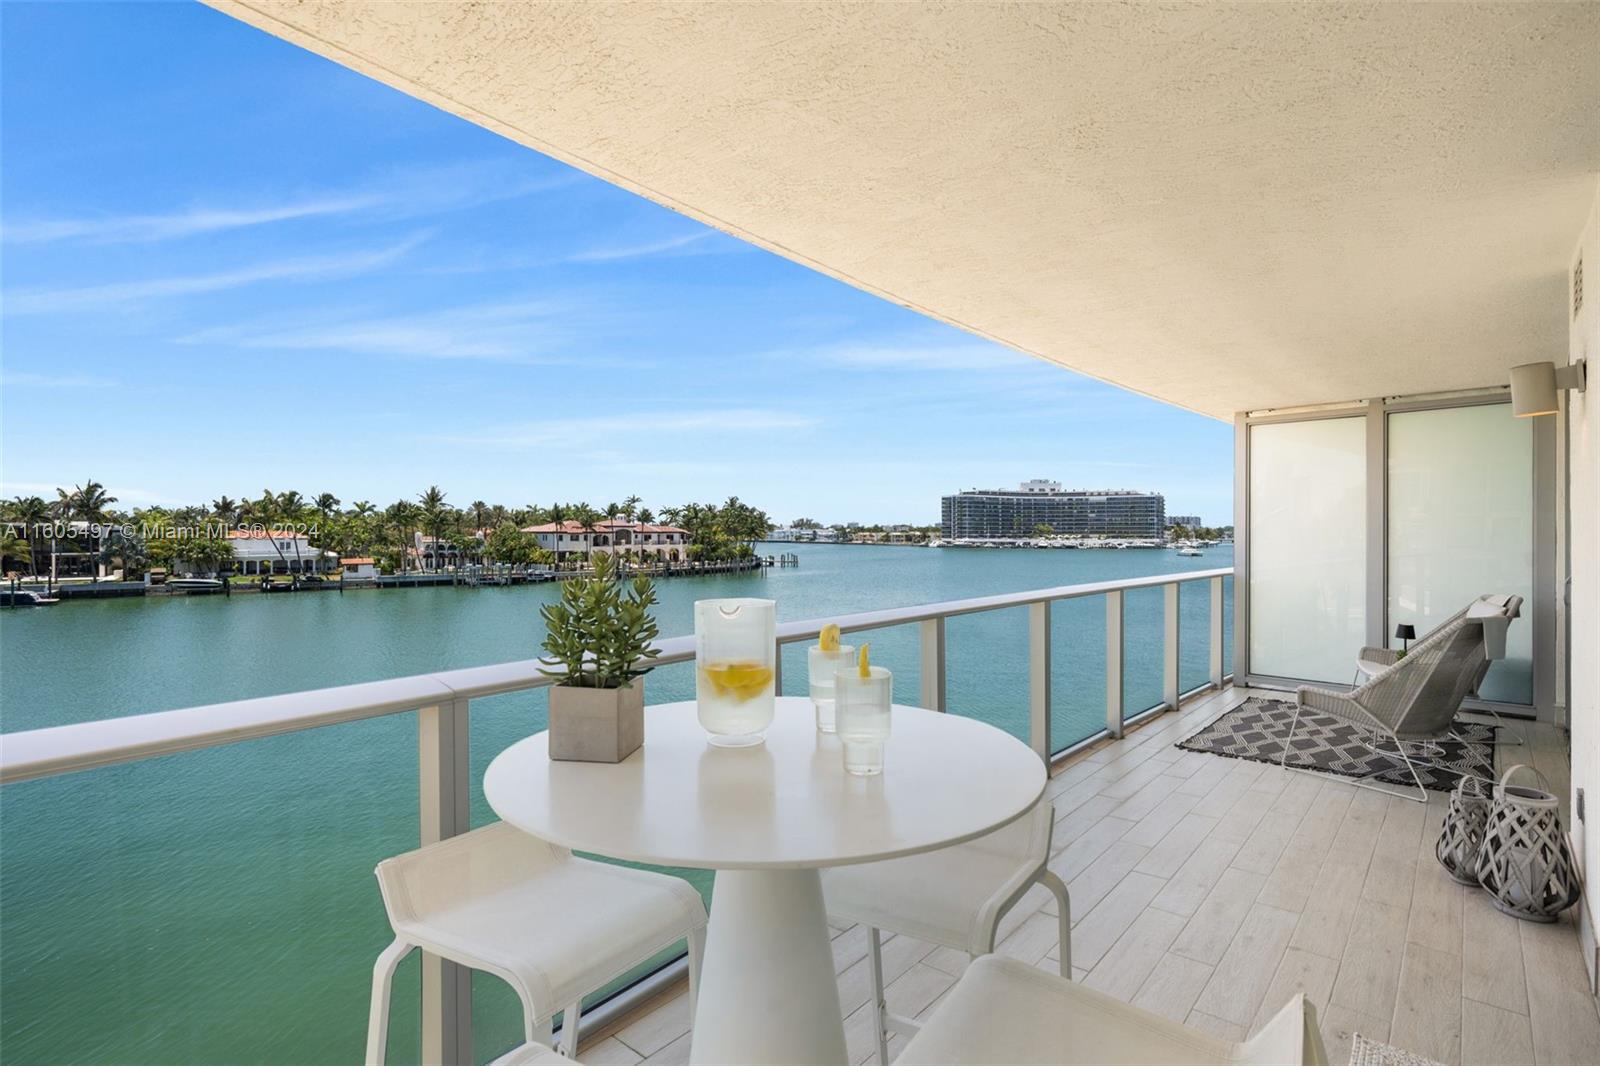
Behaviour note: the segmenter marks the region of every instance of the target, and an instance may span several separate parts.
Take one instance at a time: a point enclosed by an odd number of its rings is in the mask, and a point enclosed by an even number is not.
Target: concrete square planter
[[[550,689],[549,708],[549,752],[551,760],[611,763],[620,762],[640,747],[643,739],[643,679],[635,679],[631,685],[614,689],[573,687],[558,684]]]

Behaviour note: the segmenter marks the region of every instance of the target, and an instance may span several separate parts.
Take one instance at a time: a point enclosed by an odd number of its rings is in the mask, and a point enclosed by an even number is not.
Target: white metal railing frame
[[[535,659],[496,664],[0,735],[0,786],[342,723],[414,711],[418,715],[420,843],[429,844],[470,829],[470,701],[552,685]],[[929,709],[946,711],[946,621],[953,617],[1017,608],[1028,609],[1030,745],[1047,763],[1067,752],[1054,750],[1051,734],[1051,603],[1103,595],[1106,603],[1106,726],[1072,746],[1121,735],[1129,718],[1123,709],[1125,592],[1150,588],[1163,589],[1163,700],[1140,715],[1176,708],[1180,700],[1179,586],[1204,580],[1210,587],[1208,686],[1223,686],[1224,581],[1232,567],[1063,586],[779,624],[776,637],[779,647],[814,639],[829,621],[848,634],[917,623],[920,633],[920,703]],[[425,1062],[471,1062],[470,975],[466,970],[425,953],[423,961],[423,1056]],[[687,662],[695,656],[692,635],[657,641],[658,667]],[[782,691],[780,654],[777,688]]]

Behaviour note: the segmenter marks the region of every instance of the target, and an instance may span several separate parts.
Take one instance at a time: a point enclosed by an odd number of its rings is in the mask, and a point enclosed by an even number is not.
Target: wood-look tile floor
[[[1180,751],[1173,744],[1256,692],[1231,688],[1198,699],[1078,758],[1052,778],[1048,791],[1057,810],[1052,866],[1069,884],[1074,915],[1074,977],[1119,998],[1232,1040],[1245,1038],[1298,990],[1317,1006],[1332,1066],[1347,1062],[1352,1034],[1358,1031],[1445,1063],[1548,1066],[1600,1063],[1600,1013],[1588,991],[1572,912],[1553,926],[1521,922],[1495,911],[1481,892],[1454,884],[1431,853],[1447,804],[1443,793],[1424,805],[1358,789],[1341,780],[1286,772],[1272,766]],[[686,996],[681,989],[584,1041],[578,1057],[588,1063],[687,1063],[690,1037]],[[969,962],[964,954],[902,935],[884,941],[883,963],[890,1009],[913,1018],[934,1010]],[[864,929],[835,929],[833,949],[852,1062],[873,1059]],[[998,951],[1054,972],[1058,967],[1053,897],[1036,888],[1003,921]],[[1569,779],[1563,735],[1551,727],[1527,725],[1528,747],[1502,749],[1499,762],[1532,762],[1564,796]],[[891,1058],[907,1040],[898,1034],[890,1042]]]

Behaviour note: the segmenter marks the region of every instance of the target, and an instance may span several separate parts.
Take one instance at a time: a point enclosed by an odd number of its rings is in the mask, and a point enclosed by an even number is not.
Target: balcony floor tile
[[[1073,882],[1075,977],[1159,1013],[1235,1040],[1269,1019],[1287,996],[1302,990],[1317,1007],[1331,1063],[1345,1062],[1354,1032],[1450,1063],[1528,1064],[1600,1061],[1600,1014],[1588,993],[1572,913],[1553,925],[1526,924],[1495,911],[1479,894],[1452,883],[1431,855],[1448,798],[1440,792],[1425,806],[1356,789],[1340,779],[1281,773],[1273,767],[1173,750],[1173,744],[1259,690],[1233,689],[1205,694],[1077,757],[1053,777],[1048,792],[1058,808],[1052,866]],[[581,1060],[682,1062],[691,1042],[686,1001],[662,997],[584,1040]],[[895,935],[883,942],[890,1007],[924,1018],[934,1011],[968,961],[964,953]],[[872,1061],[864,934],[855,928],[838,930],[834,940],[852,1062]],[[1002,927],[1001,951],[1057,972],[1053,898],[1031,893]],[[1514,751],[1557,783],[1566,782],[1564,737],[1551,726],[1524,725],[1530,748]],[[906,1042],[902,1033],[890,1040],[891,1058]]]

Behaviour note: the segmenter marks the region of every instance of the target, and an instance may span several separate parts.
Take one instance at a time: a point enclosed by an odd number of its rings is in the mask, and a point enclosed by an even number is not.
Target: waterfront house
[[[474,530],[459,538],[437,538],[418,531],[413,534],[413,543],[408,549],[408,555],[416,567],[428,571],[451,569],[465,565],[481,565],[484,561],[483,553],[490,530]]]
[[[77,579],[103,580],[112,574],[111,568],[101,558],[100,549],[109,528],[80,520],[56,520],[48,523],[43,531],[35,531],[29,539],[33,549],[33,557],[27,569],[31,574],[46,575],[53,581]],[[13,526],[17,536],[25,536],[25,531],[19,526]]]
[[[313,546],[306,534],[284,530],[243,528],[229,530],[226,536],[233,548],[233,572],[244,575],[295,574],[319,573],[330,568],[337,560],[337,554]]]
[[[568,520],[524,527],[521,531],[535,537],[540,548],[552,554],[557,562],[584,561],[596,552],[617,555],[630,554],[665,562],[682,562],[687,560],[689,533],[684,529],[666,524],[646,523],[623,519],[598,521],[587,527],[575,520]]]
[[[371,557],[344,557],[339,560],[341,572],[341,579],[346,583],[366,583],[375,582],[379,574],[376,560]]]
[[[858,633],[915,626],[919,656],[908,690],[930,714],[964,709],[947,701],[946,672],[984,660],[1016,662],[1010,697],[1026,713],[1018,732],[1048,769],[1048,869],[1067,884],[1071,911],[1038,887],[1019,898],[995,931],[997,952],[1046,971],[1065,966],[1108,1016],[1120,1003],[1184,1026],[1193,1060],[1223,1061],[1214,1039],[1262,1032],[1285,1004],[1314,1003],[1328,1062],[1413,1061],[1360,1043],[1388,1043],[1432,1061],[1544,1065],[1600,1062],[1594,887],[1600,885],[1600,395],[1583,368],[1600,354],[1600,4],[475,5],[210,0],[215,8],[678,212],[918,312],[1119,386],[1232,424],[1235,438],[1233,568],[886,608],[843,620]],[[1293,707],[1303,686],[1348,692],[1362,649],[1394,655],[1397,623],[1423,633],[1486,592],[1522,602],[1501,657],[1464,702],[1470,726],[1525,738],[1500,750],[1494,773],[1528,762],[1542,775],[1590,893],[1550,923],[1518,922],[1434,860],[1448,800],[1428,789],[1425,802],[1174,746],[1239,710]],[[106,773],[116,763],[192,759],[198,749],[238,742],[284,759],[284,732],[362,728],[348,765],[352,796],[364,781],[414,764],[418,841],[381,838],[339,811],[314,811],[350,841],[350,876],[405,845],[449,843],[479,825],[477,709],[551,681],[529,660],[10,734],[0,764],[8,782]],[[702,996],[698,1018],[757,1024],[819,1007],[843,1016],[835,1064],[894,1057],[911,1027],[890,1018],[887,1045],[873,983],[887,983],[887,1007],[933,1025],[959,1020],[986,1043],[917,1061],[1005,1062],[1009,1039],[1047,1029],[1058,1013],[1029,998],[993,996],[981,1015],[961,995],[972,988],[967,951],[844,921],[804,964],[840,972],[832,987],[804,1001],[765,994],[801,963],[781,938],[808,917],[821,927],[822,897],[760,929],[767,965],[717,973],[709,956],[741,946],[710,935],[707,981],[689,989],[684,955],[617,989],[584,1018],[596,1040],[573,1040],[579,1061],[683,1061],[697,1054],[691,994]],[[418,1039],[424,1062],[481,1062],[523,1038],[520,1012],[441,948],[424,952],[398,1029]],[[381,940],[363,957],[305,963],[306,978],[360,1011]],[[181,1035],[216,1019],[194,1017],[183,996],[147,996],[151,1027]],[[776,809],[809,797],[734,784],[712,815]],[[309,949],[323,919],[308,905],[290,928],[254,928],[280,951]],[[1052,658],[1053,633],[1105,650],[1088,675],[1065,676]],[[230,943],[215,961],[173,957],[168,971],[225,984],[242,959]],[[963,622],[977,611],[1014,620],[1014,638],[963,647]],[[1057,715],[1062,689],[1090,693],[1105,717],[1071,732]],[[939,785],[957,796],[983,797],[1009,784],[977,763]],[[611,548],[573,523],[534,529],[560,554]],[[1062,1061],[1095,1061],[1100,1047],[1087,1024],[1056,1032]],[[1130,640],[1124,625],[1130,600],[1159,600],[1164,625]],[[35,964],[70,986],[70,958],[94,946],[63,942]],[[804,644],[830,619],[785,620],[777,639]],[[694,659],[691,638],[660,642],[662,666]],[[100,853],[100,835],[64,830],[58,847]],[[1181,673],[1180,646],[1206,648],[1199,676]],[[1160,680],[1149,693],[1127,684],[1141,662]],[[335,1052],[360,1054],[359,1016]],[[144,853],[151,878],[180,847]],[[615,789],[573,805],[581,815],[617,798]],[[929,899],[960,877],[912,882]],[[624,809],[611,822],[643,824],[655,811]],[[714,996],[748,999],[718,1020]],[[239,1000],[234,1012],[271,1011],[272,1002]],[[802,671],[783,674],[785,691],[804,692]],[[474,1046],[491,1019],[508,1034]],[[1184,623],[1183,602],[1201,602],[1198,625]],[[145,786],[136,772],[116,778],[128,793]],[[586,929],[604,918],[574,902]]]

